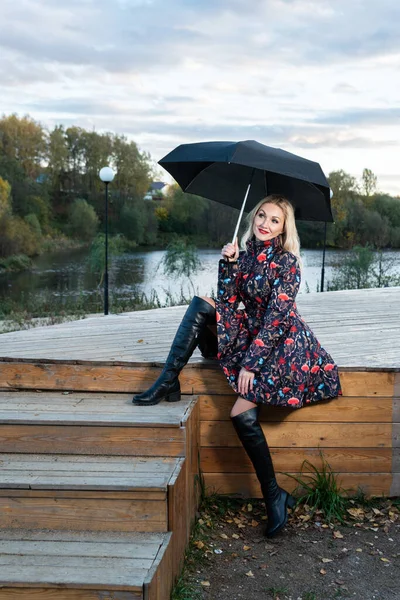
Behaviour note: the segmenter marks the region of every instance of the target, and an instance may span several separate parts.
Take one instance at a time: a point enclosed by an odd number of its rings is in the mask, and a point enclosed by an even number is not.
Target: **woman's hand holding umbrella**
[[[228,262],[233,262],[237,261],[239,254],[238,238],[236,238],[235,243],[229,243],[225,245],[222,249],[221,254],[223,258],[224,259],[230,261]]]

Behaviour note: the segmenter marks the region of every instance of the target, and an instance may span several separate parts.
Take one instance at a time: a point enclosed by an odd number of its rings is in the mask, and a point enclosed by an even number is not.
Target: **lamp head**
[[[101,180],[105,183],[109,183],[109,182],[113,181],[115,174],[113,170],[109,167],[103,167],[99,172],[99,176]]]
[[[330,190],[330,198],[331,200],[333,196],[333,192],[331,188]]]

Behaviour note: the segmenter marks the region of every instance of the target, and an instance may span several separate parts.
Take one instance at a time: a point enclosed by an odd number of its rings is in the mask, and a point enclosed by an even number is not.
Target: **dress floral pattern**
[[[281,235],[265,242],[254,239],[247,241],[247,251],[240,252],[238,260],[235,264],[220,259],[216,308],[218,343],[218,360],[232,388],[237,392],[237,380],[241,367],[255,373],[253,390],[242,397],[257,404],[299,408],[307,404],[342,395],[337,366],[327,352],[323,349],[313,333],[297,311],[295,300],[300,284],[300,272],[297,257],[282,248]],[[238,307],[242,302],[244,309]]]

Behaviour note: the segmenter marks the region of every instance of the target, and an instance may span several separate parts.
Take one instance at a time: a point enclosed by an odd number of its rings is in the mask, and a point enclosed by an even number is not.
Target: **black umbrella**
[[[296,219],[303,220],[333,222],[331,209],[329,184],[319,164],[283,150],[267,146],[253,140],[237,142],[220,141],[185,144],[180,145],[160,160],[159,164],[169,172],[185,192],[195,194],[241,210],[233,237],[233,243],[237,235],[244,208],[249,211],[266,195],[274,193],[281,194],[288,198],[294,207]]]

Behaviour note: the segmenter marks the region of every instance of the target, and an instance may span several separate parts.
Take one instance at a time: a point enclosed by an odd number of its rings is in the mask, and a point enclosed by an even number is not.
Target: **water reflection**
[[[178,296],[181,289],[186,296],[192,296],[194,291],[204,295],[215,293],[217,278],[219,250],[199,250],[199,258],[203,267],[192,278],[192,283],[185,277],[178,278],[165,275],[160,265],[166,251],[138,251],[116,257],[110,264],[109,273],[109,286],[112,293],[124,296],[132,294],[134,289],[142,291],[149,296],[154,289],[163,303],[169,293]],[[18,273],[8,273],[0,275],[0,297],[18,300],[22,295],[31,292],[38,294],[51,293],[57,296],[100,295],[102,287],[99,290],[99,277],[90,272],[86,261],[88,249],[78,249],[44,255],[36,259],[31,270]],[[304,250],[302,254],[303,260],[303,272],[300,293],[307,291],[317,291],[321,276],[322,254],[321,250]],[[338,264],[346,252],[335,250],[327,250],[326,257],[325,282],[332,277],[333,266]],[[399,258],[400,250],[386,253],[390,258]],[[400,272],[400,265],[394,271]]]

